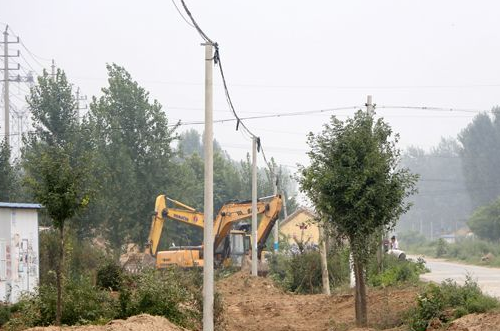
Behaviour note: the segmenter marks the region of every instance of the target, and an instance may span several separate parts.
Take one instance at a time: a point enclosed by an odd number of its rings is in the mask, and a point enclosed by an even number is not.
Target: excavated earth
[[[62,327],[62,328],[54,326],[46,327],[38,327],[29,329],[28,331],[58,331],[62,330],[67,331],[188,331],[185,329],[177,326],[162,317],[145,314],[140,314],[142,315],[133,316],[125,320],[114,320],[105,325],[90,325],[82,326]]]
[[[223,297],[225,308],[223,329],[227,331],[266,331],[270,330],[281,331],[370,331],[381,330],[402,331],[408,328],[400,324],[403,312],[415,304],[415,298],[418,291],[417,287],[401,289],[369,290],[368,294],[369,316],[369,328],[356,328],[354,324],[354,299],[351,293],[330,295],[296,295],[285,293],[275,286],[270,279],[250,277],[247,273],[239,272],[218,282],[217,287]],[[123,320],[115,320],[105,325],[99,326],[47,327],[32,328],[31,331],[161,331],[188,331],[173,324],[163,317],[142,314]],[[500,331],[500,312],[481,314],[471,314],[456,320],[448,325],[435,324],[428,330],[455,331]]]
[[[264,278],[254,278],[240,272],[218,282],[217,286],[224,299],[226,312],[225,316],[226,330],[231,331],[238,331],[242,330],[255,331],[273,330],[280,331],[290,330],[294,331],[327,330],[356,330],[373,330],[354,328],[354,298],[352,294],[341,294],[330,296],[320,294],[314,295],[296,295],[284,293],[273,285],[271,280]],[[369,316],[369,324],[376,329],[392,328],[401,324],[402,312],[415,304],[417,288],[368,291]]]

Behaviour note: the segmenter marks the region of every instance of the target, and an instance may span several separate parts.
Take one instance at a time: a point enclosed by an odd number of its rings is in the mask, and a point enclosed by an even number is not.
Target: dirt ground
[[[237,273],[219,282],[217,286],[223,296],[226,306],[226,327],[228,331],[239,331],[243,329],[250,331],[272,330],[281,331],[289,330],[293,331],[328,330],[346,330],[359,331],[372,329],[354,329],[354,297],[350,294],[342,294],[330,296],[320,295],[294,295],[284,293],[273,285],[271,280],[264,278],[252,278],[242,273]],[[373,327],[379,329],[393,327],[400,324],[401,318],[401,312],[407,309],[415,303],[416,288],[400,290],[383,290],[369,291],[368,295],[369,313],[369,324]]]
[[[467,315],[463,317],[452,322],[445,330],[450,331],[500,331],[500,313],[486,313],[484,314],[473,314]]]
[[[115,320],[105,325],[99,326],[92,325],[84,326],[65,327],[61,328],[53,326],[49,327],[37,327],[28,330],[30,331],[58,331],[62,330],[67,331],[137,331],[186,331],[186,330],[173,324],[163,317],[147,315],[148,314],[140,314],[142,315],[133,316],[125,320]]]
[[[320,295],[296,295],[285,293],[275,286],[269,278],[254,278],[245,273],[239,272],[218,282],[217,287],[222,294],[225,305],[225,331],[266,331],[270,330],[281,331],[370,331],[381,330],[402,331],[407,329],[401,323],[402,312],[415,304],[415,299],[418,288],[375,290],[369,290],[368,294],[369,314],[369,328],[356,328],[354,324],[354,299],[351,293],[341,293],[330,296]],[[102,326],[50,327],[29,329],[33,331],[161,331],[188,331],[171,323],[163,317],[153,316],[144,314],[131,317],[126,320],[116,320]],[[483,314],[471,314],[456,320],[448,325],[436,324],[433,330],[448,331],[500,331],[500,312]]]

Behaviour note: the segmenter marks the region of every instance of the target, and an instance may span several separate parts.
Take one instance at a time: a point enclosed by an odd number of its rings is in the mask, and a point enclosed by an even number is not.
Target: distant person
[[[390,248],[393,250],[399,250],[399,245],[397,240],[395,236],[393,236],[391,237]]]

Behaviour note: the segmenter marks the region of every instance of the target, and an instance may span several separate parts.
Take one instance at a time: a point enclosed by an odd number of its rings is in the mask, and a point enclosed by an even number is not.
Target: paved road
[[[432,272],[421,275],[421,279],[425,281],[441,282],[446,279],[454,279],[458,284],[463,284],[466,275],[470,274],[474,280],[476,280],[484,292],[496,297],[500,298],[500,268],[492,268],[477,266],[467,265],[454,262],[448,262],[443,260],[424,257],[427,266]],[[408,256],[412,258],[416,258],[416,256]]]

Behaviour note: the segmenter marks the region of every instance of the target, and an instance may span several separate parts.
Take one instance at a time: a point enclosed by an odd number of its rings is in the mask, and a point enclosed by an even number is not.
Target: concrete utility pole
[[[284,218],[285,220],[288,216],[287,209],[287,201],[286,197],[285,192],[283,189],[282,192],[283,205],[284,211]]]
[[[275,224],[274,227],[274,234],[273,232],[274,240],[274,252],[277,253],[279,249],[279,216],[278,219]],[[277,183],[278,179],[275,167],[273,162],[273,189],[274,187],[273,193],[275,197],[278,193],[278,190]]]
[[[8,50],[8,25],[3,33],[4,35],[4,81],[4,125],[5,137],[8,146],[10,143],[10,111],[9,88],[9,76],[8,57],[9,59]]]
[[[16,55],[9,55],[9,49],[8,44],[20,42],[18,37],[16,41],[9,41],[8,24],[3,32],[4,38],[2,43],[4,48],[4,55],[3,53],[4,61],[4,80],[3,78],[4,86],[4,127],[5,137],[7,145],[10,145],[10,98],[9,83],[10,79],[9,74],[9,70],[20,70],[20,66],[18,63],[17,68],[9,68],[9,63],[8,61],[9,57],[19,57],[19,50]]]
[[[258,274],[258,268],[257,253],[258,249],[257,244],[257,233],[258,229],[257,212],[257,137],[253,137],[252,142],[252,257],[251,274],[256,277]]]
[[[374,112],[374,106],[372,102],[372,96],[370,95],[367,96],[367,101],[366,105],[367,109],[367,112],[371,114]]]
[[[213,311],[214,301],[214,256],[213,223],[213,94],[213,45],[207,42],[205,45],[205,116],[204,149],[204,221],[205,219],[203,248],[204,252],[203,295],[203,331],[214,331]]]

